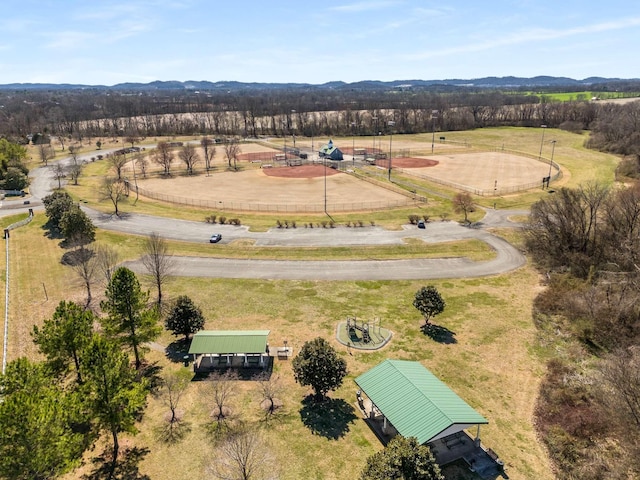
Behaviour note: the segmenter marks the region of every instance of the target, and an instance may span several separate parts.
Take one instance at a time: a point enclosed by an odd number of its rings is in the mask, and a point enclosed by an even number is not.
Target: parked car
[[[417,227],[421,229],[425,229],[425,221],[423,220],[418,220],[417,225]]]
[[[222,235],[218,233],[211,235],[209,242],[212,243],[217,243],[221,241],[222,237]]]

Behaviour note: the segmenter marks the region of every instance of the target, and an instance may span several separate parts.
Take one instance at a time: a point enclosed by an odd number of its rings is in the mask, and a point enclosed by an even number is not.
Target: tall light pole
[[[389,148],[389,152],[388,173],[388,180],[391,181],[392,158],[392,133],[393,135],[392,127],[396,125],[394,121],[389,121],[388,123],[390,136]]]
[[[541,140],[539,156],[539,160],[541,160],[542,153],[544,140],[545,130],[547,127],[547,125],[543,125],[545,124],[541,125],[542,131],[542,136]]]
[[[352,165],[354,169],[355,167],[355,128],[356,124],[355,122],[351,122],[352,132]]]
[[[283,146],[284,151],[284,155],[285,165],[287,162],[287,156],[286,139],[286,135],[287,135],[285,131],[286,122],[284,121],[282,122],[283,128],[283,132],[284,148]]]
[[[373,152],[375,158],[375,147],[376,137],[376,133],[378,130],[377,126],[378,124],[378,118],[379,117],[376,116],[372,117],[372,121],[375,120],[376,124],[376,128],[373,135]],[[372,126],[373,128],[373,125]]]
[[[295,150],[296,146],[295,127],[293,126],[294,124],[296,110],[294,109],[291,110],[292,116],[292,125],[293,135],[292,133],[293,139],[293,147]]]
[[[324,211],[326,215],[328,215],[327,208],[327,185],[326,158],[326,154],[323,158],[324,179]]]
[[[549,171],[548,178],[549,176],[549,181],[550,183],[551,172],[553,163],[554,153],[555,148],[556,140],[552,140],[551,142],[552,146],[552,150],[550,162],[549,167]]]
[[[432,149],[431,153],[433,154],[434,153],[435,139],[435,119],[437,118],[438,110],[432,110],[432,116],[431,114],[432,124]]]

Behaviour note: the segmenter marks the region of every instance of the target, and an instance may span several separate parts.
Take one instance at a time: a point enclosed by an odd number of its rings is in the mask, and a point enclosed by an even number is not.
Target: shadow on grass
[[[152,363],[143,363],[140,369],[136,373],[136,377],[139,379],[145,379],[149,382],[149,386],[151,390],[157,390],[162,383],[161,372],[162,374],[162,367],[156,362]]]
[[[139,469],[139,464],[148,453],[150,449],[134,447],[121,452],[113,474],[111,472],[112,466],[110,449],[105,450],[102,455],[91,460],[94,465],[93,471],[83,476],[82,480],[150,480],[150,476],[140,474]]]
[[[349,424],[354,423],[357,418],[355,410],[352,406],[342,399],[335,399],[327,398],[322,401],[318,401],[313,395],[309,395],[302,402],[303,406],[300,411],[300,416],[304,425],[311,430],[314,434],[322,436],[328,439],[336,440],[344,436],[349,430]]]
[[[429,323],[422,326],[421,328],[422,332],[433,340],[439,343],[446,344],[453,344],[457,343],[457,339],[455,337],[455,332],[450,330],[445,327]]]
[[[181,338],[174,341],[166,347],[165,352],[167,359],[174,363],[180,363],[185,361],[185,356],[187,356],[191,344],[191,340],[186,340],[185,338]]]

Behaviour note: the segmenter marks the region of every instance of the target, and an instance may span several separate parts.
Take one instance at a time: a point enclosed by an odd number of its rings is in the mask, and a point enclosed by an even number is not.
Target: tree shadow
[[[119,459],[112,474],[111,470],[112,466],[112,461],[110,449],[106,450],[99,456],[92,459],[94,466],[93,471],[88,474],[82,476],[82,480],[150,480],[150,476],[139,473],[139,464],[149,452],[149,448],[142,448],[134,447],[122,451]]]
[[[68,251],[63,254],[61,260],[61,264],[69,266],[76,266],[88,261],[92,257],[95,255],[95,252],[89,249],[83,248]],[[62,241],[60,245],[63,248],[67,248]]]
[[[150,389],[154,392],[162,383],[162,379],[161,375],[162,371],[162,367],[156,362],[152,363],[148,363],[144,362],[141,367],[136,373],[137,379],[143,379],[143,378],[148,380]]]
[[[174,363],[181,363],[187,361],[184,356],[189,356],[188,353],[191,344],[191,340],[186,340],[185,338],[181,338],[174,341],[168,345],[165,349],[165,355],[167,359]]]
[[[433,340],[439,343],[446,344],[453,344],[457,343],[457,339],[455,337],[456,333],[442,326],[429,323],[421,326],[422,332]]]
[[[343,399],[337,399],[327,398],[322,401],[318,401],[313,395],[308,395],[302,402],[303,406],[300,411],[300,416],[303,423],[314,434],[322,436],[328,439],[336,440],[344,436],[349,430],[349,424],[353,423],[357,418],[354,408]]]

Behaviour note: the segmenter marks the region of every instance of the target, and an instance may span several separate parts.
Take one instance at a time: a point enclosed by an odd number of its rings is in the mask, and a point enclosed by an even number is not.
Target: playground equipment
[[[365,344],[368,344],[372,342],[371,334],[374,333],[377,326],[378,337],[381,337],[381,323],[380,319],[376,317],[371,321],[360,321],[359,323],[356,317],[348,316],[346,320],[346,329],[349,337],[352,342],[361,342]],[[361,339],[357,332],[361,332]]]

